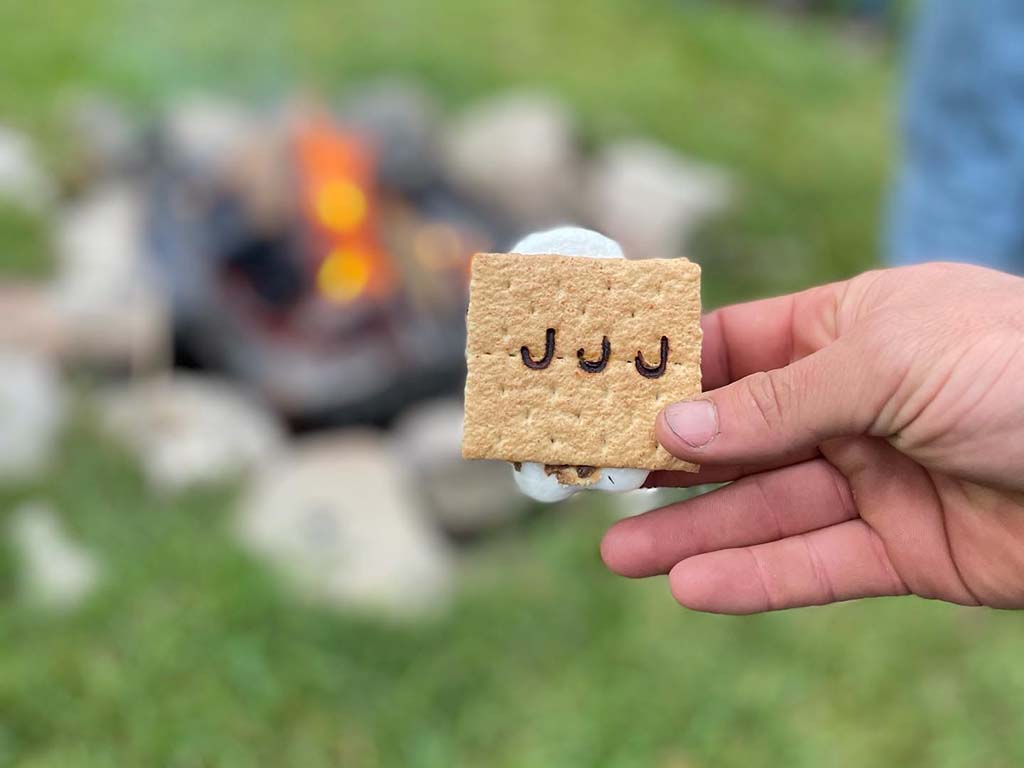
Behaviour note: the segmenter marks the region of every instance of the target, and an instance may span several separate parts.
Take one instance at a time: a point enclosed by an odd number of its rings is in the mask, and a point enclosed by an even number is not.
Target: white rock
[[[142,242],[142,195],[138,189],[126,184],[110,184],[97,187],[84,199],[65,208],[58,217],[57,238],[58,273],[56,279],[58,297],[71,309],[85,312],[105,309],[112,304],[131,300],[145,276]]]
[[[12,128],[0,125],[0,203],[9,203],[33,211],[43,210],[52,200],[54,193],[53,182],[43,168],[32,143],[28,137]]]
[[[506,463],[497,461],[464,461],[461,455],[463,408],[461,400],[451,399],[426,403],[415,407],[397,423],[392,434],[396,453],[406,472],[415,482],[417,493],[444,528],[457,535],[472,535],[488,530],[517,518],[525,511],[525,506],[507,469]]]
[[[565,218],[574,208],[579,175],[575,133],[570,115],[562,105],[547,97],[531,94],[513,94],[480,103],[461,116],[450,129],[446,142],[447,170],[457,185],[478,199],[494,207],[519,225],[530,227],[549,225]]]
[[[308,440],[256,477],[244,500],[238,517],[238,529],[242,542],[271,563],[308,597],[341,608],[350,608],[391,618],[413,618],[438,612],[449,599],[453,576],[451,555],[437,531],[429,523],[407,483],[407,472],[383,438],[373,433],[343,432]]]
[[[170,354],[170,320],[165,302],[158,299],[148,303],[139,299],[118,309],[112,306],[102,313],[96,312],[83,313],[69,308],[60,298],[52,285],[25,283],[0,283],[0,316],[6,321],[0,325],[0,347],[17,349],[64,366],[96,366],[140,370],[153,369],[167,364]]]
[[[210,167],[221,168],[224,162],[230,158],[236,145],[246,139],[255,130],[254,117],[236,103],[210,95],[196,94],[178,101],[168,116],[166,122],[166,139],[175,155],[193,169],[209,172]]]
[[[681,255],[695,228],[710,215],[724,208],[729,203],[730,187],[727,175],[720,170],[688,160],[669,148],[644,140],[624,140],[605,147],[587,174],[586,202],[588,215],[595,225],[621,244],[629,258],[673,257]]]
[[[58,517],[48,505],[37,502],[23,504],[14,512],[11,524],[11,533],[21,566],[22,588],[27,598],[46,608],[55,609],[71,609],[78,605],[94,591],[100,571],[97,561],[88,551],[68,537]]]
[[[578,227],[560,227],[554,229],[530,234],[514,245],[511,252],[523,254],[555,254],[601,258],[623,258],[623,252],[619,244],[598,232]],[[514,470],[515,483],[523,493],[537,501],[551,503],[565,500],[582,489],[578,487],[560,484],[555,476],[547,474],[541,463],[523,462],[519,470]],[[588,488],[620,493],[638,489],[643,485],[649,473],[645,470],[622,468],[602,468],[600,480]]]
[[[50,292],[45,286],[27,282],[0,282],[0,316],[5,320],[0,325],[0,347],[16,349],[51,360],[58,359],[67,346],[65,321]]]
[[[67,128],[75,143],[75,159],[82,166],[78,169],[85,180],[114,176],[137,170],[142,166],[144,152],[141,131],[125,110],[117,103],[97,93],[76,94],[68,103],[66,109]]]
[[[197,485],[225,480],[259,468],[272,461],[283,448],[283,430],[273,415],[255,400],[227,382],[199,375],[176,375],[123,386],[107,393],[100,400],[99,411],[103,427],[136,453],[150,482],[160,491],[178,491]]]
[[[41,358],[12,350],[0,350],[0,481],[18,481],[28,479],[42,472],[49,466],[65,420],[66,404],[62,387],[55,369]]]
[[[140,190],[128,184],[109,184],[98,187],[86,198],[62,211],[58,218],[57,243],[58,265],[52,288],[54,300],[67,325],[72,353],[85,361],[108,363],[126,362],[145,366],[166,358],[170,340],[170,310],[157,289],[145,259],[141,232],[143,212]]]

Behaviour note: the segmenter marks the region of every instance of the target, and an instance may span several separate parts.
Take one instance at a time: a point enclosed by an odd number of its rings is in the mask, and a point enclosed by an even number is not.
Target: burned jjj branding
[[[536,359],[527,344],[520,347],[520,355],[525,366],[534,370],[542,370],[548,367],[556,357],[557,333],[556,329],[548,328],[545,334],[545,349],[543,357]],[[647,363],[642,350],[638,350],[633,360],[636,371],[645,378],[656,379],[665,374],[669,357],[669,339],[665,336],[661,336],[658,363],[652,366]],[[585,348],[579,348],[576,354],[580,369],[588,373],[599,373],[605,369],[611,357],[612,352],[611,343],[607,336],[602,336],[601,353],[597,360],[587,360]]]
[[[669,345],[667,336],[662,336],[660,340],[660,359],[656,366],[649,366],[645,363],[642,351],[638,351],[634,361],[636,369],[642,376],[653,379],[662,376],[665,372],[668,361],[669,353]]]
[[[585,359],[585,349],[581,348],[577,350],[577,356],[580,368],[589,373],[597,373],[603,370],[606,366],[611,354],[611,349],[610,342],[607,336],[602,336],[602,350],[601,357],[596,361],[589,361]]]
[[[535,360],[531,354],[529,348],[525,345],[521,347],[520,353],[524,364],[529,368],[536,370],[546,369],[554,358],[556,338],[556,329],[548,328],[545,335],[545,352],[543,357],[539,360]]]

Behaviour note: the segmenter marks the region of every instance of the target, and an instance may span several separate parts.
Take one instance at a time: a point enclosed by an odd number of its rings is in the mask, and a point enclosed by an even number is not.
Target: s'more
[[[697,471],[697,466],[671,456],[654,438],[656,414],[671,402],[696,398],[701,392],[700,266],[684,258],[639,260],[623,259],[616,243],[586,230],[560,230],[528,238],[510,253],[480,253],[473,257],[467,323],[465,414],[462,451],[466,459],[494,459],[512,462],[520,475],[526,466],[549,486],[548,500],[558,500],[585,486],[619,491],[639,486],[651,470]]]

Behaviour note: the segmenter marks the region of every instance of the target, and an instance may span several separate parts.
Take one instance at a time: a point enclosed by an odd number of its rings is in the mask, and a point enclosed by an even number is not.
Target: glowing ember
[[[388,252],[381,247],[378,234],[378,203],[375,193],[374,157],[364,142],[340,129],[326,115],[313,113],[295,126],[295,146],[299,168],[298,181],[310,234],[309,248],[319,294],[332,301],[346,303],[364,295],[378,300],[388,297],[395,288],[395,271]],[[321,262],[319,254],[327,254]]]
[[[359,297],[365,289],[370,279],[372,257],[363,251],[351,248],[338,248],[331,252],[321,265],[317,275],[317,287],[321,294],[330,300],[342,303],[349,302]]]
[[[316,193],[315,204],[316,213],[321,223],[329,229],[339,233],[351,233],[364,223],[367,212],[367,201],[365,193],[354,183],[346,179],[335,179],[325,182]]]

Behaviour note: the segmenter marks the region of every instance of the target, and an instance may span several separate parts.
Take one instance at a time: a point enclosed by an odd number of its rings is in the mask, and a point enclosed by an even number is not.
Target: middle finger
[[[760,544],[832,525],[857,517],[857,511],[846,478],[823,458],[748,476],[713,492],[617,522],[605,535],[601,544],[602,558],[611,570],[623,576],[642,577],[665,574],[678,562],[694,555],[722,549]]]

